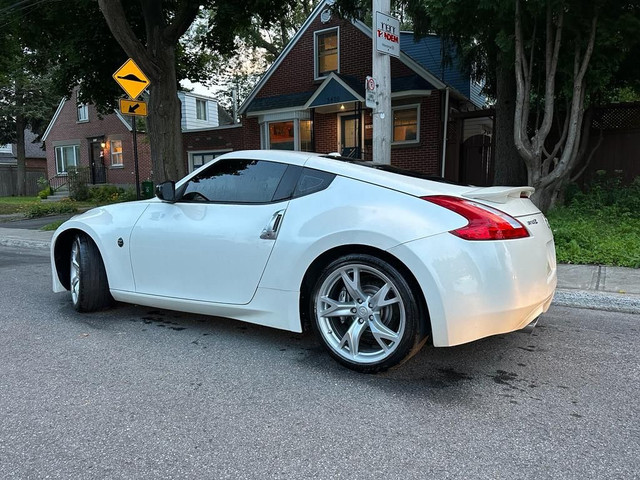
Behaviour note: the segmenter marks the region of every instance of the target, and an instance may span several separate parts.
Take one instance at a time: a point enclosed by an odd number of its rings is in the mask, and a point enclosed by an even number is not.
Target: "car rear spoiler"
[[[535,188],[531,187],[485,187],[470,191],[463,194],[463,197],[471,199],[488,201],[502,204],[506,203],[511,199],[524,198],[528,198],[535,192]]]

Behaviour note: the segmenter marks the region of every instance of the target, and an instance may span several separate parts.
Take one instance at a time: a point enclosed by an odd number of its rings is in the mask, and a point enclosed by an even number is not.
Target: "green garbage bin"
[[[154,196],[154,185],[152,181],[143,181],[141,184],[141,196],[146,199],[151,198]]]

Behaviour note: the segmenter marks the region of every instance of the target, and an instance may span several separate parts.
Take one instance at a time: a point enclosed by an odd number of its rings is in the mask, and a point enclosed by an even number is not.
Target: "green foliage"
[[[25,205],[40,201],[39,197],[27,197],[11,196],[9,197],[0,197],[0,215],[12,214],[21,213]]]
[[[89,200],[96,204],[105,204],[122,202],[136,200],[136,194],[134,189],[125,189],[111,185],[102,185],[104,186],[94,187],[90,189],[90,195]]]
[[[67,178],[70,197],[77,201],[84,201],[90,199],[90,191],[88,186],[88,182],[90,174],[89,167],[74,167],[69,169]]]
[[[38,197],[41,199],[45,199],[49,196],[50,192],[49,187],[46,187],[46,189],[44,189],[38,192]]]
[[[40,230],[45,231],[55,231],[61,224],[65,222],[65,220],[58,220],[56,221],[48,224],[42,227]]]
[[[58,202],[44,202],[27,204],[22,207],[22,210],[26,218],[34,218],[59,214],[74,213],[78,211],[77,205],[75,201],[71,199],[65,199]]]
[[[565,263],[613,265],[640,268],[640,176],[629,186],[621,186],[619,171],[610,176],[603,172],[598,172],[598,176],[590,186],[583,191],[574,186],[570,187],[565,195],[566,205],[553,210],[547,215],[554,234],[558,261]]]

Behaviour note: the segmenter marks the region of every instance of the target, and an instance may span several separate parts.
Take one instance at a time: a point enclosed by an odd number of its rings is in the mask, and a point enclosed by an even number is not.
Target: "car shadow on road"
[[[539,336],[547,334],[542,321],[533,334],[516,332],[511,334],[494,336],[456,347],[436,348],[428,344],[405,364],[383,373],[372,375],[364,375],[351,371],[334,361],[310,332],[297,334],[225,318],[198,315],[125,304],[116,304],[113,309],[98,313],[72,316],[88,328],[99,330],[121,330],[125,325],[152,334],[159,333],[176,335],[176,341],[187,340],[196,347],[207,349],[213,338],[218,342],[228,339],[253,356],[263,356],[263,362],[274,362],[274,354],[285,369],[288,363],[300,371],[338,381],[346,380],[395,392],[401,387],[403,395],[425,397],[436,402],[449,402],[453,399],[463,400],[476,394],[478,384],[499,388],[508,397],[514,397],[508,393],[528,391],[533,384],[523,376],[523,370],[532,371],[525,356],[544,351]],[[72,310],[72,306],[64,300],[59,307]]]

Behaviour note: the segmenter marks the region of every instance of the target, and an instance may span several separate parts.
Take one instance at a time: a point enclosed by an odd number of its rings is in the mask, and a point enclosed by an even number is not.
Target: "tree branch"
[[[527,119],[523,115],[523,108],[525,101],[525,97],[531,93],[526,89],[523,66],[524,51],[522,41],[522,30],[521,19],[520,0],[516,0],[515,23],[515,57],[516,95],[516,99],[514,121],[514,143],[517,150],[527,165],[530,172],[533,168],[533,156],[531,150],[531,145],[526,133],[527,123]]]
[[[135,34],[129,24],[120,0],[98,0],[99,7],[113,36],[123,49],[127,55],[135,60],[146,74],[152,78],[157,78],[160,74],[160,70],[156,65],[140,40]]]
[[[182,8],[178,11],[172,23],[165,28],[163,38],[164,36],[165,41],[172,45],[176,43],[180,38],[188,29],[195,19],[199,12],[199,2],[196,2],[189,0],[180,3]]]
[[[544,109],[543,120],[533,142],[534,154],[540,153],[550,131],[553,119],[554,112],[555,90],[555,80],[563,27],[563,11],[560,12],[557,24],[555,30],[555,40],[553,30],[553,20],[550,2],[547,3],[547,24],[546,53],[545,58],[546,62],[546,73]]]

